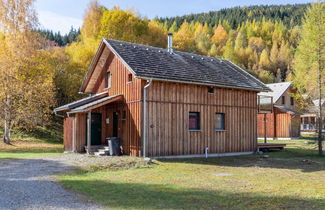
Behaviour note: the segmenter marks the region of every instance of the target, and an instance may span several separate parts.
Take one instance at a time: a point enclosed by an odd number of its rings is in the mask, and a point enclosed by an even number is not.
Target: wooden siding
[[[267,114],[267,124],[266,122],[267,137],[274,138],[286,138],[299,137],[300,135],[300,116],[298,115],[291,115],[291,114],[274,109],[273,113]],[[260,137],[264,137],[264,114],[258,114],[258,136]]]
[[[282,112],[278,112],[277,114],[276,112],[276,137],[279,138],[284,138],[299,137],[300,133],[299,131],[300,129],[299,115],[291,115],[287,113]]]
[[[189,155],[192,154],[203,154],[205,147],[209,147],[209,153],[247,152],[256,150],[257,128],[257,93],[252,91],[248,91],[232,89],[214,88],[214,94],[208,93],[208,86],[202,86],[161,82],[154,82],[148,91],[148,150],[149,156]],[[188,128],[188,118],[189,112],[200,112],[201,131],[190,131]],[[216,113],[225,113],[225,131],[216,131],[215,128]]]
[[[119,112],[118,135],[122,140],[124,153],[135,156],[139,156],[141,152],[141,127],[142,105],[142,90],[146,82],[146,81],[134,78],[132,78],[132,82],[127,81],[131,73],[118,57],[111,53],[108,58],[107,67],[100,76],[97,81],[96,88],[92,91],[95,93],[100,93],[108,90],[108,95],[123,95],[124,99],[123,101],[113,103],[92,111],[102,113],[103,124],[102,133],[102,144],[106,143],[106,138],[112,136],[112,126],[113,112]],[[111,72],[111,87],[108,89],[105,88],[106,82],[106,72]],[[123,111],[126,111],[126,119],[122,120]],[[106,124],[106,118],[109,118],[111,123]]]
[[[275,135],[275,124],[274,113],[268,113],[270,114],[266,114],[266,131],[267,137],[271,137],[272,139]],[[258,114],[257,118],[258,126],[258,137],[264,137],[264,131],[265,133],[264,124],[264,114]]]
[[[64,118],[64,150],[67,151],[72,151],[73,149],[72,141],[73,129],[73,125],[74,117],[68,117]]]

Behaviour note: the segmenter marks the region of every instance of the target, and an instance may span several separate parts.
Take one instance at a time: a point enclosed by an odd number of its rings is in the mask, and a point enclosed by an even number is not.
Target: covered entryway
[[[91,145],[101,145],[102,125],[102,114],[100,113],[91,113],[91,136],[90,134],[91,140]],[[86,131],[86,140],[85,145],[87,144],[88,138],[88,128]],[[87,118],[85,122],[87,125],[88,116],[87,114]]]

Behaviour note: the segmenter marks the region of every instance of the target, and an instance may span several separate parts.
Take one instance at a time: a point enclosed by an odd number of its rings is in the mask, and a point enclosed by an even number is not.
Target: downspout
[[[152,82],[152,79],[151,79],[146,82],[148,82],[144,87],[143,108],[143,157],[146,158],[147,156],[147,148],[146,150],[147,144],[147,116],[148,118],[147,111],[147,89],[151,86]]]

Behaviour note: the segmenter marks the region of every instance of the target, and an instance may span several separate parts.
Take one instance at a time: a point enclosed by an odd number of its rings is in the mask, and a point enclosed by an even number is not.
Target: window
[[[122,111],[122,120],[126,120],[126,111]]]
[[[225,114],[223,113],[216,113],[216,130],[225,130]]]
[[[106,88],[110,88],[111,86],[111,76],[110,72],[107,72],[106,75]]]
[[[210,87],[208,89],[208,93],[212,94],[213,92],[214,94],[214,88]]]
[[[189,115],[189,130],[200,130],[200,113],[198,112],[190,112]]]
[[[133,76],[132,74],[128,74],[128,82],[132,82]]]
[[[294,98],[292,97],[290,97],[290,103],[293,107],[294,105]]]
[[[285,102],[285,96],[282,96],[282,103],[284,106]]]

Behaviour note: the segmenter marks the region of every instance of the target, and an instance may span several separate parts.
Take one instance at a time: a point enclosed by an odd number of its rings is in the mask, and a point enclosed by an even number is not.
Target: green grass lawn
[[[16,129],[12,131],[12,139],[11,144],[5,144],[0,140],[0,159],[14,159],[33,158],[48,155],[62,154],[63,150],[62,139],[62,131],[60,131],[60,127],[56,126],[49,128],[44,128],[40,127],[34,131],[29,132],[22,130]],[[2,141],[2,133],[3,129],[0,128],[0,138]]]
[[[226,208],[231,209],[325,209],[325,158],[317,156],[316,144],[305,144],[303,139],[296,141],[280,141],[289,144],[285,152],[272,152],[262,155],[201,159],[169,160],[154,161],[152,167],[128,170],[109,170],[89,171],[81,170],[73,174],[63,175],[58,178],[65,188],[83,194],[109,208],[118,209],[220,209]]]

